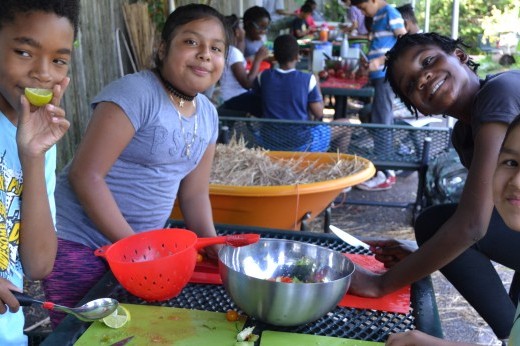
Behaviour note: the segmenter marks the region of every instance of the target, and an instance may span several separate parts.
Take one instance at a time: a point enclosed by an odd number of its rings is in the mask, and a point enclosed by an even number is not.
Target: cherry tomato
[[[226,314],[226,319],[230,322],[234,322],[238,320],[239,318],[239,316],[237,312],[233,310],[228,310]]]
[[[196,259],[196,263],[201,263],[204,259],[203,255],[199,253],[198,252]]]
[[[280,282],[287,283],[293,283],[293,279],[289,277],[283,276],[280,277]]]

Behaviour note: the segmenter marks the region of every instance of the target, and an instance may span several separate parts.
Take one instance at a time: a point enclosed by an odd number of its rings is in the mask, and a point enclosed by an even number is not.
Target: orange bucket
[[[369,160],[357,156],[345,154],[271,151],[267,154],[273,158],[296,159],[302,159],[302,164],[335,162],[339,159],[344,160],[357,160],[365,163],[365,168],[351,175],[336,179],[313,183],[294,185],[268,186],[234,186],[210,184],[210,198],[212,206],[213,218],[215,223],[253,226],[294,230],[300,230],[302,220],[307,213],[311,216],[306,220],[312,220],[324,210],[339,194],[344,188],[356,185],[369,179],[375,174],[375,168]],[[176,203],[170,217],[174,219],[182,219],[182,215]]]

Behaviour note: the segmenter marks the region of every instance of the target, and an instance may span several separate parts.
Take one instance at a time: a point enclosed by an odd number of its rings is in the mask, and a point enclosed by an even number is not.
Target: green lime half
[[[39,107],[43,106],[47,104],[52,100],[53,94],[52,90],[50,89],[32,88],[25,88],[25,95],[31,104],[35,106]]]

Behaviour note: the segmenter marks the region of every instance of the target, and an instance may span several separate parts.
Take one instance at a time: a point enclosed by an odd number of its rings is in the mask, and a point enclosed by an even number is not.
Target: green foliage
[[[346,12],[346,10],[343,6],[339,4],[339,0],[330,0],[332,1],[327,1],[324,5],[324,12],[325,18],[330,21],[337,22],[343,22],[344,20],[344,16]]]
[[[166,5],[166,1],[162,0],[147,0],[149,13],[153,23],[154,23],[158,32],[161,32],[164,26],[167,16]]]
[[[479,42],[478,41],[479,35],[485,36],[485,32],[492,31],[490,26],[499,24],[505,20],[495,19],[494,23],[488,18],[498,16],[498,13],[507,13],[514,10],[518,0],[460,0],[459,9],[459,35],[469,46],[474,47],[468,51],[471,53],[478,53]],[[431,0],[430,13],[430,24],[429,31],[451,36],[453,1],[437,0]],[[424,28],[425,1],[417,1],[415,10],[420,26]],[[516,20],[516,27],[519,28],[520,22],[517,8],[516,13],[516,18],[513,14],[513,19],[507,19],[515,25],[514,17]]]

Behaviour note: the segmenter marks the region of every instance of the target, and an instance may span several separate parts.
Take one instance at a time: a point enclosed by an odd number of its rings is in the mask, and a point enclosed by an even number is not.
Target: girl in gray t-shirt
[[[204,237],[216,236],[209,198],[209,179],[218,133],[218,118],[216,110],[202,92],[217,82],[223,71],[228,44],[221,15],[210,7],[203,5],[189,5],[180,7],[169,16],[165,24],[160,45],[156,55],[156,68],[126,76],[110,84],[101,91],[92,102],[93,114],[85,134],[72,161],[59,176],[56,191],[58,243],[58,253],[53,272],[44,282],[45,298],[69,306],[75,306],[91,287],[100,279],[107,269],[105,262],[94,255],[93,250],[139,232],[163,227],[171,212],[174,201],[178,197],[187,227]],[[64,316],[52,313],[51,318],[55,326]],[[208,256],[216,256],[216,249],[207,248]]]

